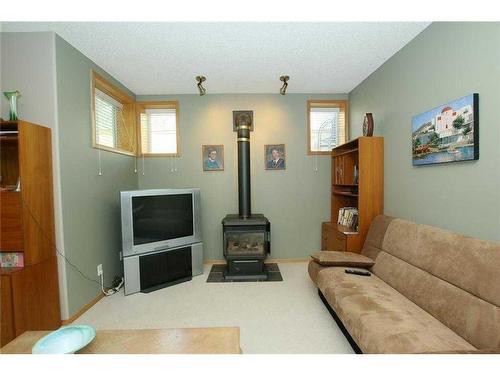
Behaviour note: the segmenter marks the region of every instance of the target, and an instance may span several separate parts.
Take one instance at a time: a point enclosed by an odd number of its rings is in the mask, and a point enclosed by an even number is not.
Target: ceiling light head
[[[280,89],[280,94],[285,96],[288,85],[287,81],[288,81],[290,77],[287,75],[283,75],[281,76],[280,77],[280,81],[284,82],[283,83],[282,87]]]
[[[206,94],[206,90],[202,85],[203,82],[206,81],[206,77],[204,76],[196,76],[195,78],[198,83],[197,84],[198,89],[199,91],[199,95],[202,96]]]

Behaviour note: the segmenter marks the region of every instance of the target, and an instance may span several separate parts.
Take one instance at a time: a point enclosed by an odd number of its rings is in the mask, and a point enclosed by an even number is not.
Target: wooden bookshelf
[[[51,129],[23,121],[0,121],[0,154],[1,158],[0,203],[0,252],[21,252],[24,257],[24,268],[0,268],[2,304],[0,347],[27,330],[55,329],[60,326],[59,298],[54,226]],[[20,190],[16,188],[20,181]]]
[[[358,197],[358,194],[356,192],[342,191],[333,191],[334,196],[335,195],[339,195],[351,197]]]
[[[323,223],[322,230],[322,250],[330,250],[360,252],[372,220],[376,216],[383,213],[383,158],[384,146],[382,137],[359,137],[332,150],[331,222]],[[357,231],[337,224],[339,210],[343,207],[354,207],[358,209],[358,226]],[[355,167],[359,176],[355,176]]]

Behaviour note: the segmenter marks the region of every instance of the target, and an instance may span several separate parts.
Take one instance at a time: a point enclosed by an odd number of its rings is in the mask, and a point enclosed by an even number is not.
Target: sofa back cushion
[[[500,244],[467,237],[448,231],[385,216],[378,216],[373,222],[367,237],[362,253],[375,260],[372,272],[443,323],[476,347],[481,349],[500,348]]]

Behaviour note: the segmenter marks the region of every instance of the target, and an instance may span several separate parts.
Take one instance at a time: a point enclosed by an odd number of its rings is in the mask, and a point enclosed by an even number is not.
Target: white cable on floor
[[[114,288],[113,288],[106,290],[104,289],[103,274],[102,272],[100,276],[101,285],[101,289],[102,293],[106,296],[109,296],[114,294],[118,292],[122,286],[124,282],[124,278],[122,276],[120,284]]]

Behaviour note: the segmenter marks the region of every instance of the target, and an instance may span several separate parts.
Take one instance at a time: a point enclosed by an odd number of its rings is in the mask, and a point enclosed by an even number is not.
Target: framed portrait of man
[[[224,171],[224,145],[202,145],[202,155],[203,171]]]
[[[285,144],[271,144],[264,146],[265,156],[265,170],[286,170],[286,161]]]

